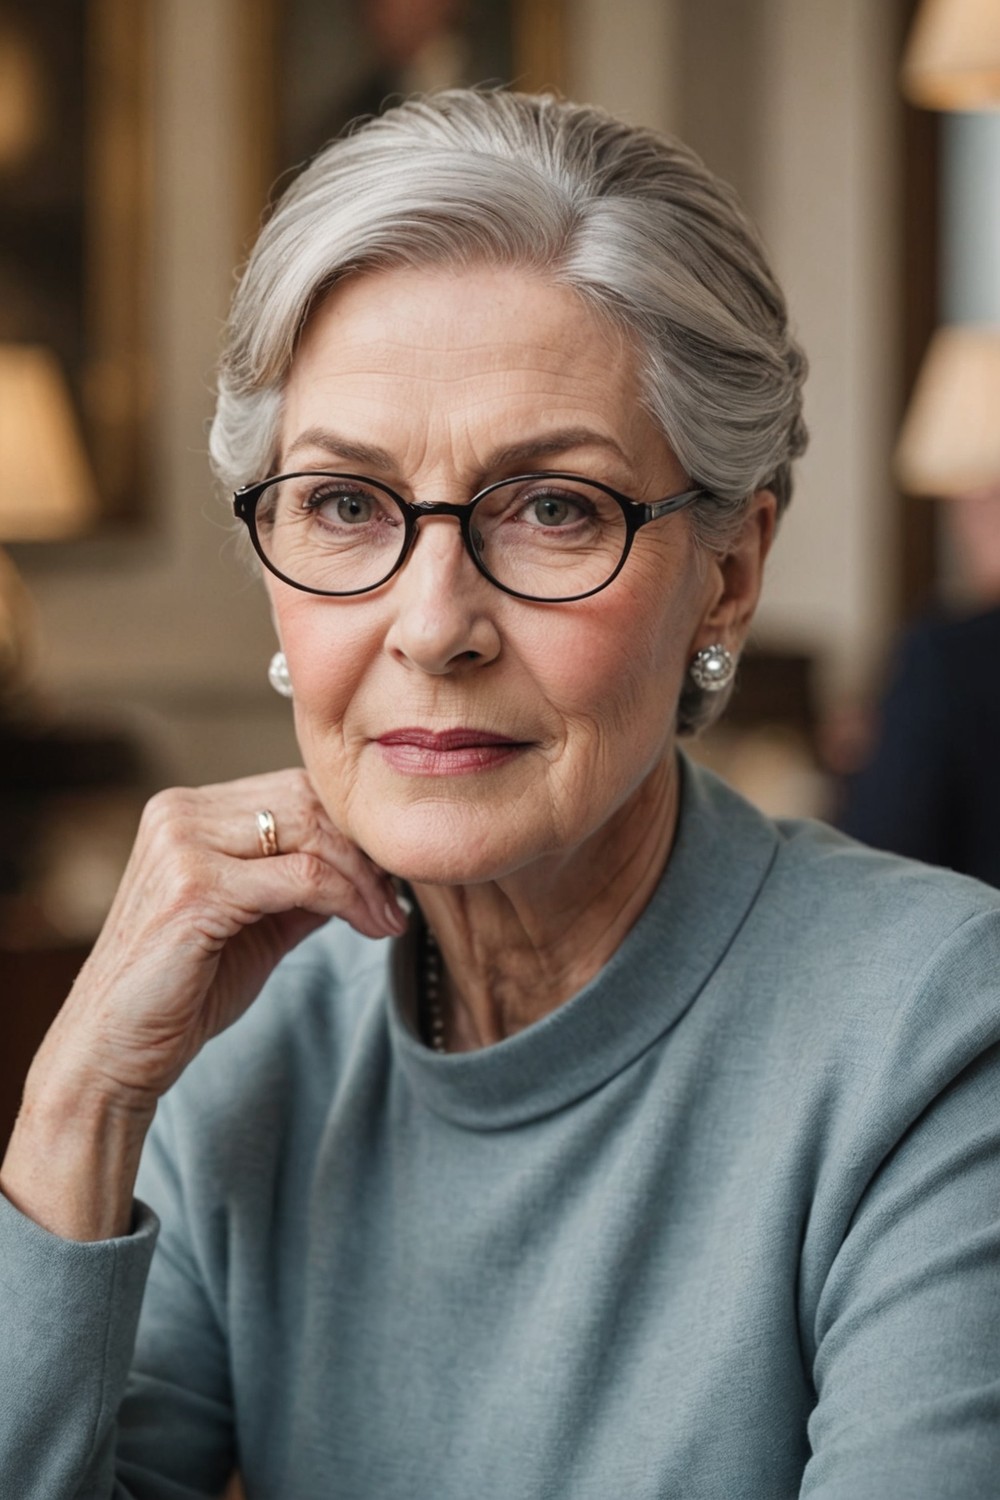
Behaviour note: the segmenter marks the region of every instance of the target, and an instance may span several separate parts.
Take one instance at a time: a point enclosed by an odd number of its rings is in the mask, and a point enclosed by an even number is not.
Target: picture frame
[[[41,344],[54,352],[69,391],[99,499],[99,522],[134,520],[147,512],[153,374],[150,341],[151,323],[153,0],[0,0],[0,342]]]
[[[245,0],[247,25],[243,28],[239,72],[243,81],[245,133],[243,198],[246,204],[247,250],[268,207],[297,169],[352,119],[376,111],[389,99],[448,85],[507,84],[527,92],[564,90],[566,78],[566,0],[421,0],[429,33],[434,12],[439,16],[446,46],[429,36],[422,53],[388,66],[366,21],[367,0]],[[410,0],[384,0],[370,9],[397,14],[412,23]]]

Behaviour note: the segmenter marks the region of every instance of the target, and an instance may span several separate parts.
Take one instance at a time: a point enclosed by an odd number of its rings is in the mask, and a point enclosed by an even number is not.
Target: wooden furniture
[[[23,1081],[35,1051],[63,1001],[98,932],[125,861],[142,804],[148,790],[146,768],[130,740],[118,731],[0,717],[0,1146],[5,1146],[19,1105]]]

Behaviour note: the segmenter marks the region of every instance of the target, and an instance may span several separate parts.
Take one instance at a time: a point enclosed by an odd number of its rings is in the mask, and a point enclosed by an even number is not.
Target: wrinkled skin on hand
[[[131,858],[105,926],[43,1046],[38,1065],[57,1054],[89,1088],[127,1108],[148,1112],[205,1044],[245,1013],[278,961],[303,938],[335,915],[372,938],[398,934],[406,925],[389,878],[332,825],[305,771],[290,770],[214,786],[159,792],[145,808]],[[280,852],[262,858],[255,815],[258,809],[270,809],[275,821]]]

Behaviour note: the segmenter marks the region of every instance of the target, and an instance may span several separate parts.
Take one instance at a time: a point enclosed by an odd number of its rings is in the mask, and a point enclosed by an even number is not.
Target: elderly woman
[[[974,883],[870,852],[817,825],[773,824],[678,753],[676,737],[705,723],[723,700],[756,603],[765,558],[800,449],[802,360],[756,236],[728,191],[682,146],[588,109],[537,98],[455,92],[397,108],[322,153],[292,186],[258,242],[234,304],[211,449],[261,561],[281,647],[271,678],[291,696],[305,768],[153,799],[107,927],[35,1061],[3,1173],[0,1450],[6,1495],[22,1500],[214,1496],[236,1466],[255,1500],[787,1498],[846,1500],[995,1496],[1000,1452],[999,896]]]

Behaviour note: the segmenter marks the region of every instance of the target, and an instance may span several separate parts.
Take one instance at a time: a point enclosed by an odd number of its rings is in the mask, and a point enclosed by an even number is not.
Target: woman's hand
[[[96,1087],[126,1104],[153,1105],[205,1044],[245,1012],[275,965],[294,945],[333,915],[371,937],[399,934],[406,924],[388,877],[332,825],[303,770],[292,770],[199,789],[176,789],[157,794],[146,807],[132,855],[105,926],[45,1045],[72,1048],[80,1066]],[[274,817],[279,853],[263,858],[255,813],[266,808]]]
[[[47,1190],[42,1213],[33,1212],[36,1194],[23,1191],[25,1136],[34,1136],[30,1177],[38,1184],[37,1150],[52,1152],[54,1139],[74,1133],[103,1155],[115,1121],[127,1160],[92,1164],[92,1175],[115,1177],[116,1225],[130,1196],[138,1150],[159,1099],[206,1043],[244,1013],[279,960],[299,941],[334,915],[373,938],[399,934],[407,924],[388,876],[333,827],[303,770],[291,770],[206,788],[158,793],[146,807],[130,860],[103,931],[32,1065],[18,1126],[3,1171],[3,1190],[41,1223],[78,1238],[97,1237],[92,1218],[62,1214]],[[255,814],[264,808],[273,815],[279,852],[264,856]]]

